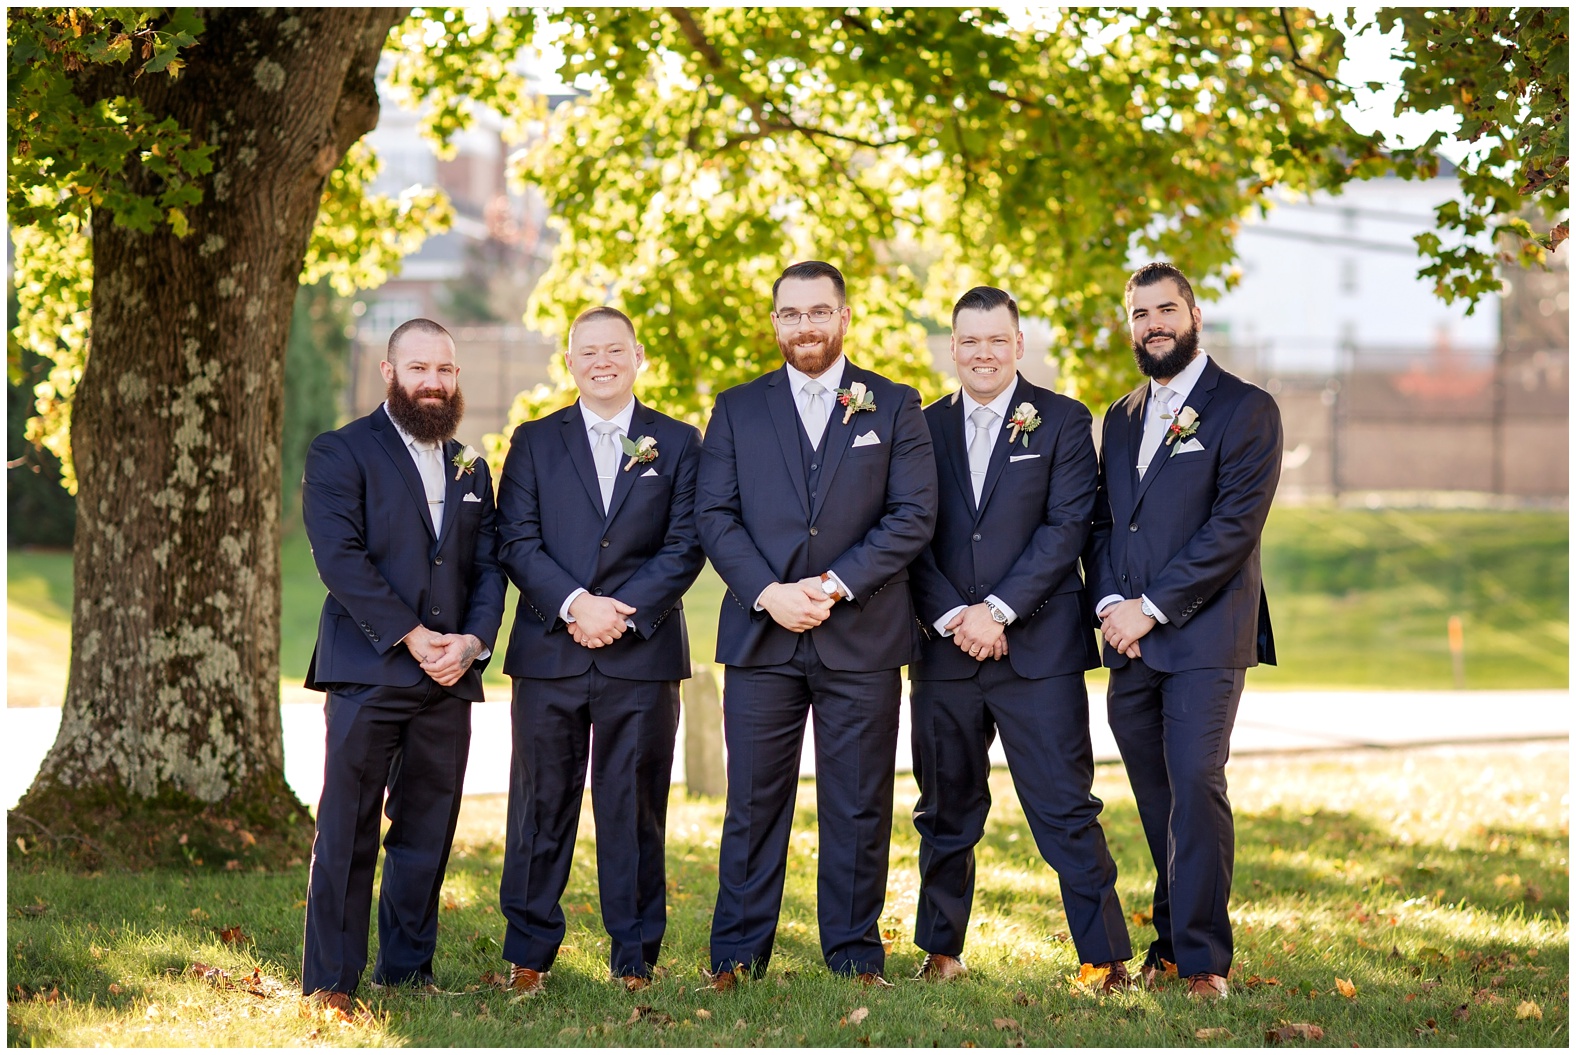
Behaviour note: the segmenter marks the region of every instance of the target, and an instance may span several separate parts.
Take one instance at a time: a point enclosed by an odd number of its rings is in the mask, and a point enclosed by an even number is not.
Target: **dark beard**
[[[1174,336],[1172,350],[1162,356],[1151,355],[1144,346],[1134,340],[1133,346],[1134,358],[1139,370],[1147,377],[1158,379],[1168,379],[1176,377],[1195,357],[1198,347],[1198,329],[1193,325],[1187,331]]]
[[[796,347],[780,338],[778,340],[779,347],[786,361],[797,370],[813,377],[825,372],[842,353],[843,339],[842,334],[826,335],[820,354],[807,350],[807,347]]]
[[[396,378],[388,383],[386,396],[388,412],[393,421],[407,434],[416,440],[427,443],[441,443],[453,438],[464,411],[464,400],[459,387],[438,406],[423,405],[416,397],[430,395],[443,396],[440,389],[421,389],[415,396],[409,395]]]

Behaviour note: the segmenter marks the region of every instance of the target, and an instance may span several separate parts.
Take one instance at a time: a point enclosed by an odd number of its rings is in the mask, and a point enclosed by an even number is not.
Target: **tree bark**
[[[77,84],[83,98],[136,93],[157,117],[172,117],[199,140],[218,146],[202,203],[187,210],[190,234],[177,238],[166,225],[147,235],[101,223],[93,231],[92,349],[75,398],[71,436],[79,481],[74,559],[73,652],[60,732],[19,812],[32,817],[83,801],[133,808],[140,802],[195,812],[242,799],[272,816],[301,820],[302,809],[283,782],[279,686],[279,483],[285,350],[297,282],[326,179],[351,145],[378,121],[375,66],[398,9],[208,9],[204,33],[179,78],[145,75],[132,86],[131,65]]]

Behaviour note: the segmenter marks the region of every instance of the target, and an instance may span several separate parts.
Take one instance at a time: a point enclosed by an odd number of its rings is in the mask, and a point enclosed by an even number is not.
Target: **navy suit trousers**
[[[721,838],[718,894],[711,935],[712,970],[747,968],[763,976],[770,960],[782,902],[806,717],[814,721],[819,845],[817,907],[822,954],[830,970],[841,975],[883,971],[885,955],[878,924],[885,897],[892,822],[894,775],[900,701],[899,669],[858,672],[830,670],[822,664],[809,634],[801,634],[789,663],[760,667],[725,667],[724,732],[727,755],[727,809]]]
[[[1173,962],[1183,977],[1205,972],[1227,976],[1234,951],[1228,909],[1234,858],[1234,828],[1224,769],[1245,675],[1244,668],[1210,668],[1168,673],[1153,670],[1139,659],[1109,671],[1108,718],[1130,780],[1157,876],[1153,902],[1153,920],[1157,933],[1144,962],[1152,966],[1162,959]]]
[[[1043,679],[1022,679],[1005,660],[986,660],[973,677],[960,680],[914,680],[912,693],[914,770],[921,790],[913,818],[921,839],[919,859],[921,885],[916,917],[916,944],[924,951],[958,957],[962,952],[974,894],[976,845],[983,835],[991,802],[989,749],[999,730],[1016,791],[1041,854],[1057,873],[1069,929],[1082,962],[1098,964],[1132,957],[1131,946],[1115,886],[1117,871],[1098,820],[1103,803],[1091,793],[1094,769],[1089,730],[1087,691],[1082,671]]]
[[[647,977],[657,963],[666,925],[664,837],[680,702],[678,681],[632,681],[606,676],[594,666],[584,675],[555,679],[514,678],[512,701],[513,750],[504,865],[500,891],[501,908],[507,922],[504,956],[510,963],[540,971],[551,969],[567,929],[560,901],[569,879],[589,760],[602,920],[611,939],[610,970],[614,975]]]
[[[353,993],[366,966],[372,885],[377,862],[380,808],[385,808],[391,825],[383,841],[384,867],[378,902],[379,948],[372,981],[388,985],[430,981],[437,934],[439,896],[459,812],[470,737],[470,702],[454,696],[426,677],[415,687],[339,686],[327,694],[326,709],[327,738],[324,783],[317,816],[307,900],[302,985],[306,995],[321,990]]]

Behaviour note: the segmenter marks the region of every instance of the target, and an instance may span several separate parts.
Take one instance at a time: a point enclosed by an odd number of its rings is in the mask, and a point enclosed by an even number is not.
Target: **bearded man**
[[[1228,907],[1234,857],[1234,829],[1224,770],[1246,668],[1275,658],[1260,569],[1260,539],[1279,477],[1282,453],[1281,417],[1272,396],[1222,369],[1198,345],[1202,316],[1187,278],[1173,265],[1153,262],[1133,273],[1125,288],[1127,316],[1137,367],[1150,380],[1113,404],[1104,417],[1101,464],[1088,565],[1109,668],[1108,717],[1132,786],[1157,875],[1152,918],[1157,935],[1142,964],[1142,978],[1151,983],[1173,964],[1196,1000],[1226,997],[1233,950]]]
[[[813,261],[791,265],[774,284],[772,322],[785,366],[719,395],[704,439],[696,514],[704,550],[727,586],[719,622],[717,660],[726,665],[724,711],[728,788],[711,943],[710,989],[725,992],[745,970],[759,977],[768,967],[780,910],[806,717],[814,721],[819,833],[818,917],[823,958],[832,972],[885,988],[883,940],[877,925],[886,889],[900,692],[899,669],[912,659],[917,632],[907,570],[934,531],[937,484],[931,437],[915,390],[859,368],[843,357],[843,338],[851,318],[842,274],[830,264]]]
[[[470,702],[483,699],[481,676],[502,618],[506,582],[499,561],[495,509],[487,462],[452,438],[463,413],[453,339],[437,322],[415,318],[394,330],[380,370],[387,384],[387,402],[370,414],[313,440],[303,480],[303,516],[318,572],[328,591],[305,687],[327,693],[325,775],[313,847],[306,912],[302,989],[320,1002],[348,1012],[366,964],[372,884],[377,859],[380,806],[390,819],[378,909],[379,949],[372,976],[373,988],[407,985],[432,990],[439,896],[460,805],[470,734]]]

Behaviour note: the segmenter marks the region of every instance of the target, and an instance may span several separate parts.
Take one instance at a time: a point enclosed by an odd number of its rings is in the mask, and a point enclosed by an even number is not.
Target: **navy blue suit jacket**
[[[427,676],[401,639],[420,624],[440,633],[470,633],[492,649],[504,608],[505,580],[497,561],[496,516],[488,466],[479,458],[468,475],[447,470],[442,530],[435,536],[422,480],[408,449],[382,406],[368,415],[315,439],[308,450],[303,483],[302,514],[319,575],[329,592],[321,612],[317,644],[306,677],[306,688],[327,692],[336,684],[415,686]],[[476,701],[484,698],[480,679],[487,660],[479,660],[448,690],[456,697]],[[443,448],[445,465],[463,446],[452,439]]]
[[[1091,541],[1093,602],[1115,593],[1131,599],[1144,594],[1169,619],[1139,640],[1143,663],[1165,673],[1204,668],[1242,668],[1275,661],[1273,638],[1260,567],[1260,540],[1279,478],[1283,439],[1280,413],[1271,395],[1226,371],[1211,359],[1185,403],[1198,413],[1195,440],[1205,449],[1177,453],[1181,440],[1160,447],[1141,482],[1136,467],[1149,388],[1147,383],[1114,403],[1104,418],[1100,482]],[[1106,666],[1125,666],[1127,658],[1106,646],[1103,655]]]
[[[499,484],[501,561],[521,595],[503,669],[507,675],[544,679],[584,675],[594,664],[605,675],[632,680],[673,681],[691,676],[682,598],[704,564],[694,513],[701,437],[697,429],[636,402],[629,438],[654,437],[657,459],[623,469],[629,458],[621,458],[608,513],[604,516],[592,450],[579,403],[516,428]],[[579,587],[635,606],[634,627],[608,646],[591,650],[575,643],[559,613],[564,600]]]
[[[980,603],[993,594],[1011,607],[1016,617],[1007,629],[1008,663],[1023,678],[1044,678],[1092,669],[1100,663],[1087,620],[1088,601],[1078,562],[1089,536],[1098,470],[1089,411],[1077,401],[1035,386],[1020,375],[1011,406],[1031,402],[1039,413],[1040,425],[1011,443],[1008,422],[995,442],[977,509],[968,464],[965,404],[959,392],[937,401],[924,410],[937,456],[940,493],[939,514],[934,540],[910,568],[916,606],[926,639],[910,671],[915,679],[953,680],[971,677],[981,666],[933,628],[936,620],[958,606]]]
[[[855,413],[845,425],[841,406],[830,418],[823,442],[819,492],[812,498],[807,487],[799,439],[802,429],[784,367],[720,394],[706,432],[699,483],[698,522],[706,553],[728,587],[719,618],[717,661],[734,666],[769,666],[788,662],[799,637],[753,606],[766,586],[833,570],[854,596],[833,606],[829,619],[809,632],[822,663],[830,669],[867,672],[901,667],[912,659],[916,631],[908,584],[908,567],[929,541],[935,524],[936,467],[917,391],[847,363],[841,386],[864,382],[876,408]],[[855,447],[856,438],[875,437]]]

